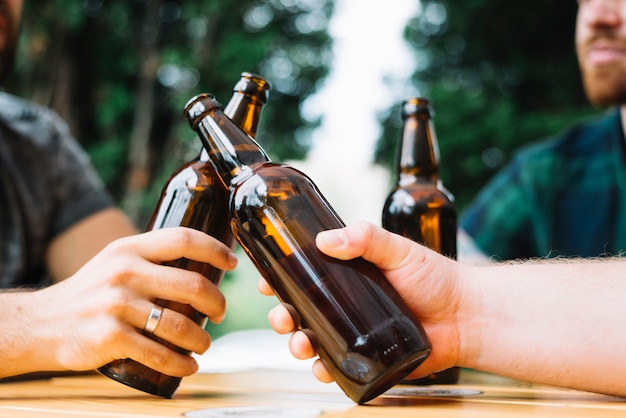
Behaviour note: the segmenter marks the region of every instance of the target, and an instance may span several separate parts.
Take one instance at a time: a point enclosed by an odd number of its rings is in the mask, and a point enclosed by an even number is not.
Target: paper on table
[[[208,351],[202,355],[194,355],[199,365],[199,373],[225,373],[258,369],[297,371],[311,371],[313,359],[305,360],[298,360],[291,355],[288,346],[289,335],[280,335],[269,329],[255,329],[231,332],[215,340]]]

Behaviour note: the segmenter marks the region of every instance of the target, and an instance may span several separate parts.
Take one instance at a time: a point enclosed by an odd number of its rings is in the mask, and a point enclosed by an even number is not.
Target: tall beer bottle
[[[224,115],[221,105],[209,94],[193,97],[185,108],[186,116],[208,151],[220,180],[230,189],[229,212],[233,234],[261,274],[268,282],[280,300],[293,306],[301,318],[300,327],[308,332],[315,342],[320,358],[344,392],[357,403],[363,403],[379,395],[401,380],[428,356],[431,346],[420,324],[380,271],[372,264],[361,258],[343,261],[326,256],[316,248],[315,239],[319,231],[343,227],[343,223],[312,181],[303,173],[286,165],[273,163],[255,141],[240,130]]]
[[[402,110],[403,128],[397,154],[397,182],[387,198],[382,213],[382,226],[389,231],[405,236],[455,260],[457,252],[456,236],[457,232],[457,214],[452,194],[445,189],[439,176],[439,152],[436,134],[434,127],[432,107],[428,101],[422,98],[410,98],[403,103]],[[452,368],[423,378],[402,382],[414,384],[433,384],[456,383],[459,376],[459,368]]]
[[[146,231],[178,226],[185,226],[204,231],[232,248],[235,244],[229,223],[227,208],[229,193],[216,174],[206,149],[202,148],[196,158],[184,164],[173,173],[165,184],[160,198],[147,227]],[[233,95],[228,104],[225,113],[251,137],[256,135],[262,109],[267,100],[270,87],[265,79],[250,73],[242,73],[241,78],[234,88]],[[97,369],[102,373],[120,382],[145,392],[164,397],[171,397],[180,384],[181,378],[167,375],[154,370],[132,359],[119,359]],[[167,264],[177,267],[199,272],[218,286],[225,272],[206,263],[182,258]],[[155,303],[169,309],[178,311],[193,319],[196,323],[204,325],[207,318],[189,305],[158,299]],[[191,353],[155,336],[144,332],[148,336],[181,353]]]

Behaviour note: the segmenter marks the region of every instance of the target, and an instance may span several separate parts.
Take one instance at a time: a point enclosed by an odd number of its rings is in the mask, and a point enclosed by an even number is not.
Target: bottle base
[[[165,398],[172,398],[180,383],[182,378],[165,375],[131,359],[123,359],[114,361],[97,369],[97,371],[105,376],[125,385],[149,394]]]
[[[454,384],[458,383],[460,368],[456,367],[452,367],[454,368],[447,369],[437,373],[434,373],[425,377],[417,379],[407,379],[400,382],[400,383],[410,385],[424,386],[429,385],[437,385]]]
[[[431,348],[415,353],[412,357],[400,359],[393,365],[389,367],[387,371],[368,384],[356,386],[351,382],[344,382],[344,386],[340,385],[346,394],[355,402],[359,404],[363,404],[373,399],[382,394],[397,384],[412,371],[416,368],[430,355]]]

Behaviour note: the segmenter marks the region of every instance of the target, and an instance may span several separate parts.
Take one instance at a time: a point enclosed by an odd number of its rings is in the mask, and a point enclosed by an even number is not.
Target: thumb
[[[408,261],[422,260],[427,257],[428,249],[408,239],[365,221],[360,221],[347,227],[319,232],[316,238],[316,244],[319,250],[329,256],[339,259],[346,260],[358,257],[362,257],[384,270],[394,270],[405,266]]]

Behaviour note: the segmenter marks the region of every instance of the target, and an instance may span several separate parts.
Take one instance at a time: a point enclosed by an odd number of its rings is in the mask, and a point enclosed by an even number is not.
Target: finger
[[[109,245],[111,251],[128,251],[156,263],[161,263],[181,258],[185,258],[210,264],[222,270],[231,270],[236,267],[237,259],[231,249],[216,239],[200,231],[183,227],[174,227],[155,230],[120,239]]]
[[[409,261],[422,260],[427,256],[428,249],[397,234],[392,233],[365,221],[361,221],[346,227],[338,229],[323,231],[316,236],[316,244],[321,251],[332,257],[345,260],[361,257],[373,263],[382,269],[391,270],[405,266]]]
[[[167,307],[167,304],[162,310],[160,316],[155,325],[151,334],[176,346],[182,349],[200,354],[205,352],[209,347],[211,343],[210,335],[205,331],[203,327],[195,322],[188,316],[182,313]],[[139,331],[145,331],[150,319],[153,307],[161,308],[162,307],[144,300],[129,302],[125,315],[125,321],[130,325]]]
[[[133,333],[129,338],[129,342],[126,346],[126,350],[121,358],[130,358],[151,368],[160,372],[171,376],[182,377],[195,373],[198,369],[197,363],[193,357],[184,354],[178,353],[162,344],[139,333]]]
[[[220,323],[224,318],[226,310],[226,301],[224,295],[216,285],[199,273],[171,267],[162,267],[170,270],[164,279],[167,283],[168,288],[168,292],[161,292],[166,296],[164,299],[175,301],[183,304],[187,304],[191,306],[199,312],[207,316],[210,321],[214,323]],[[155,293],[154,297],[159,297]]]
[[[200,354],[206,352],[210,346],[211,342],[210,336],[203,328],[188,317],[176,311],[165,308],[156,328],[154,329],[153,334],[157,337],[169,342],[182,349]]]
[[[131,286],[130,282],[140,296],[147,301],[152,301],[159,299],[176,302],[185,305],[189,305],[202,314],[207,316],[213,323],[220,323],[224,318],[226,306],[225,298],[219,288],[200,273],[173,267],[144,262],[133,266],[134,271],[130,274],[122,274],[121,276],[127,278],[124,282],[123,286]]]
[[[289,340],[289,348],[291,353],[295,358],[303,360],[311,358],[316,356],[316,353],[309,338],[308,338],[304,332],[300,331],[295,331],[291,336]]]
[[[314,361],[312,367],[312,371],[315,377],[320,381],[324,383],[330,383],[334,381],[334,379],[323,364],[321,360],[318,359]]]
[[[280,304],[270,310],[268,314],[268,319],[271,326],[277,333],[281,334],[285,334],[293,332],[297,329],[297,324],[286,305],[284,304]]]
[[[257,286],[260,293],[267,296],[271,296],[275,294],[274,293],[268,282],[263,278],[261,277],[258,282]]]

